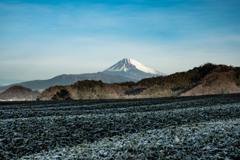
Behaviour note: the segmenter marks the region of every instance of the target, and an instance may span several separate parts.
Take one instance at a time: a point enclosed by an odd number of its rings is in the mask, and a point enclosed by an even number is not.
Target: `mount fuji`
[[[165,75],[165,74],[148,67],[147,67],[139,62],[133,59],[129,58],[124,58],[112,66],[102,72],[104,73],[112,75],[116,75],[132,79],[136,81],[140,80],[144,78],[154,77],[158,76],[162,76]]]
[[[127,58],[125,58],[102,72],[93,73],[81,74],[65,74],[56,76],[50,79],[42,80],[38,80],[28,81],[20,83],[17,83],[5,86],[1,86],[0,88],[0,92],[2,92],[11,87],[11,86],[18,85],[29,88],[33,90],[37,90],[40,91],[52,86],[59,85],[68,85],[78,82],[76,81],[91,80],[100,80],[105,83],[120,83],[130,81],[137,81],[144,78],[159,76],[164,74],[152,69],[145,66],[135,60]]]

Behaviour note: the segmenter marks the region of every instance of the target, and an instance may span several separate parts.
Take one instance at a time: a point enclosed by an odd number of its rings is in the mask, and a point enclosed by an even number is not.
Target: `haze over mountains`
[[[63,74],[47,80],[39,80],[23,82],[16,85],[16,84],[0,87],[0,90],[7,90],[0,94],[0,99],[5,100],[33,100],[38,98],[40,100],[61,100],[72,99],[76,100],[83,99],[97,99],[142,98],[151,98],[175,96],[189,96],[200,95],[215,94],[240,93],[240,68],[231,66],[210,64],[210,63],[195,68],[186,72],[176,73],[168,76],[158,71],[145,66],[135,60],[128,58],[124,58],[102,72],[82,74]],[[34,90],[41,90],[44,92],[34,92]]]
[[[100,80],[105,83],[119,83],[123,82],[132,81],[136,82],[144,78],[147,78],[156,76],[165,75],[164,74],[148,67],[147,67],[140,63],[135,60],[128,58],[124,58],[115,64],[111,67],[107,69],[102,72],[93,73],[79,74],[65,74],[54,77],[50,79],[44,80],[36,80],[19,83],[6,86],[0,87],[0,92],[4,91],[5,90],[14,85],[21,85],[21,86],[29,88],[33,90],[43,90],[51,86],[60,85],[69,85],[82,80]]]
[[[7,79],[0,79],[0,86],[5,86],[11,84],[13,84],[21,82],[21,80],[17,80]]]
[[[0,100],[17,101],[29,101],[36,100],[40,93],[37,91],[33,91],[30,89],[25,87],[19,86],[12,86],[2,93],[0,93]]]

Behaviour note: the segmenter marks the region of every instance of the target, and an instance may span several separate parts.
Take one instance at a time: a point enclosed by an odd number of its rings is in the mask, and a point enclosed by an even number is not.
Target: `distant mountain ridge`
[[[93,73],[79,74],[65,74],[54,77],[50,79],[44,80],[38,80],[28,81],[20,83],[0,87],[0,92],[4,91],[10,87],[16,85],[20,85],[31,89],[40,91],[52,86],[59,85],[68,85],[78,82],[76,81],[89,80],[100,80],[105,83],[119,83],[131,81],[135,81],[135,82],[143,78],[157,76],[161,75],[161,73],[147,67],[132,59],[129,59],[125,58],[116,64],[108,69],[107,69],[102,72]],[[120,67],[117,70],[116,67]],[[119,69],[123,67],[123,70]]]
[[[38,80],[28,81],[16,84],[0,87],[0,91],[3,90],[5,90],[12,86],[16,85],[20,85],[31,89],[34,90],[43,90],[49,87],[57,85],[68,85],[78,82],[76,81],[87,80],[101,80],[106,83],[119,83],[127,81],[131,81],[133,80],[128,78],[115,75],[110,75],[100,72],[96,73],[82,74],[65,74],[54,77],[50,79],[44,80]]]
[[[62,99],[64,98],[59,96],[63,93],[67,93],[65,98],[77,100],[82,99],[116,99],[139,98],[157,98],[161,97],[184,96],[192,96],[214,94],[219,94],[240,93],[240,67],[234,67],[223,65],[216,65],[208,63],[202,66],[194,68],[186,72],[181,72],[166,76],[162,76],[151,78],[142,79],[136,83],[134,82],[130,82],[118,84],[107,84],[100,81],[80,81],[72,85],[64,86],[60,86],[50,87],[40,94],[39,99],[42,100]]]

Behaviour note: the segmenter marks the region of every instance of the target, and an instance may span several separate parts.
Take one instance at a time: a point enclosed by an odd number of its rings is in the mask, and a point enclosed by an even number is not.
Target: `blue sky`
[[[37,79],[47,79],[63,73],[70,74],[88,73],[102,71],[119,60],[126,57],[133,58],[146,65],[162,72],[169,74],[180,71],[184,71],[208,62],[219,64],[224,64],[236,66],[240,66],[240,0],[113,0],[0,0],[0,79],[21,81]]]

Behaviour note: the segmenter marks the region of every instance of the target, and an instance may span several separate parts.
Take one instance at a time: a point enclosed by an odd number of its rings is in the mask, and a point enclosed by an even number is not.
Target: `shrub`
[[[72,100],[71,96],[69,92],[70,91],[64,90],[66,89],[61,89],[60,91],[55,94],[52,98],[52,100]]]

